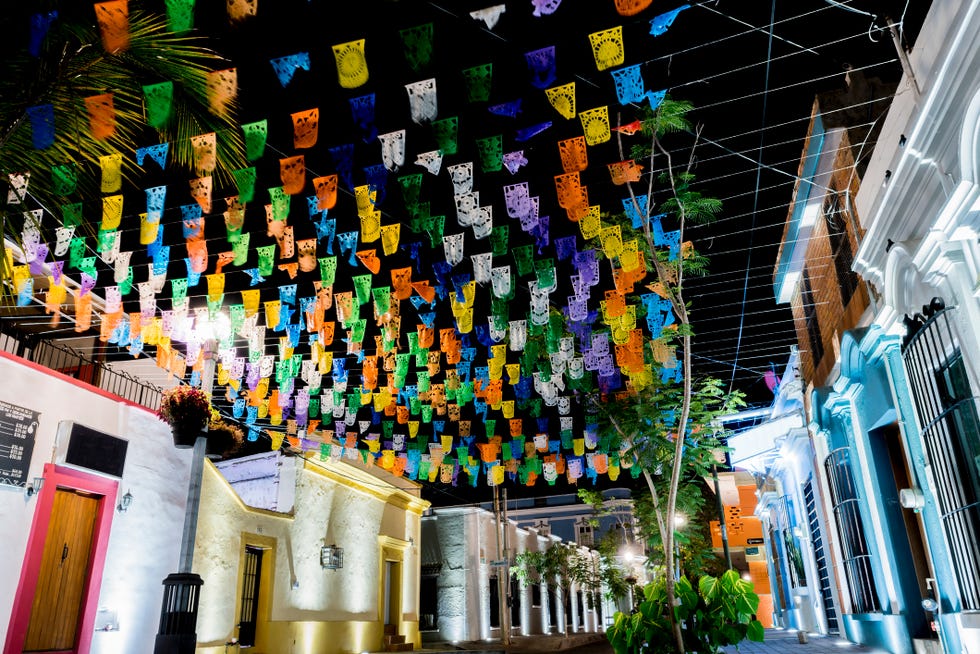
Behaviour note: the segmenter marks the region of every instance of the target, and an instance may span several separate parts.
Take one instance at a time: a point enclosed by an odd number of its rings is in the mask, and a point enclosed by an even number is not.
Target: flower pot
[[[193,447],[198,436],[207,434],[200,428],[190,428],[180,425],[171,426],[174,445],[177,449],[187,449]]]

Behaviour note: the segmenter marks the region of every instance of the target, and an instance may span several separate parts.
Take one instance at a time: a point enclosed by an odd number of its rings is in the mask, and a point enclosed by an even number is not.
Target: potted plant
[[[241,446],[244,441],[244,434],[242,429],[233,423],[225,421],[217,410],[212,409],[210,421],[208,427],[207,454],[209,458],[219,459],[228,457],[235,453]]]
[[[210,401],[208,395],[200,389],[182,385],[163,391],[161,404],[157,413],[158,417],[170,424],[176,448],[188,448],[193,447],[195,440],[207,428],[211,415]]]

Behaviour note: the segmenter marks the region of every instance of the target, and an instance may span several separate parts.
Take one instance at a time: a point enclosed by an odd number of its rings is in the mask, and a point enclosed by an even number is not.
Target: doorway
[[[25,652],[46,652],[50,654],[63,654],[89,651],[91,644],[118,485],[117,481],[85,472],[48,463],[43,470],[44,483],[39,494],[18,584],[14,597],[9,626],[3,648],[4,654],[21,654]]]
[[[45,538],[40,571],[34,595],[23,652],[51,652],[74,651],[77,644],[79,620],[86,584],[91,567],[91,558],[94,528],[101,498],[75,489],[58,488],[55,493],[50,520]]]
[[[384,563],[384,598],[383,603],[384,617],[384,624],[398,626],[401,618],[400,590],[401,570],[401,561],[386,560]]]
[[[251,647],[255,645],[259,603],[259,595],[262,567],[263,549],[258,547],[246,546],[244,555],[242,585],[242,595],[240,611],[239,636],[239,643],[241,647]]]

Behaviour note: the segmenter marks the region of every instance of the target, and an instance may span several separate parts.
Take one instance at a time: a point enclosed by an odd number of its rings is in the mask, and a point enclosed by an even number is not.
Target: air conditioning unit
[[[55,443],[55,464],[94,473],[114,479],[122,479],[128,446],[128,441],[69,420],[64,420],[59,422]]]

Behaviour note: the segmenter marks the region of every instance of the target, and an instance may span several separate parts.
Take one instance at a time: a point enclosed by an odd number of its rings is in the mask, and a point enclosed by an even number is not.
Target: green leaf
[[[719,593],[719,587],[717,579],[708,575],[704,575],[699,580],[699,590],[701,595],[706,601],[708,603],[717,598]]]
[[[757,620],[752,620],[748,625],[746,636],[748,640],[756,642],[763,642],[764,638],[764,626]]]
[[[736,608],[740,615],[747,617],[752,615],[755,611],[755,609],[747,597],[743,595],[736,598]]]

